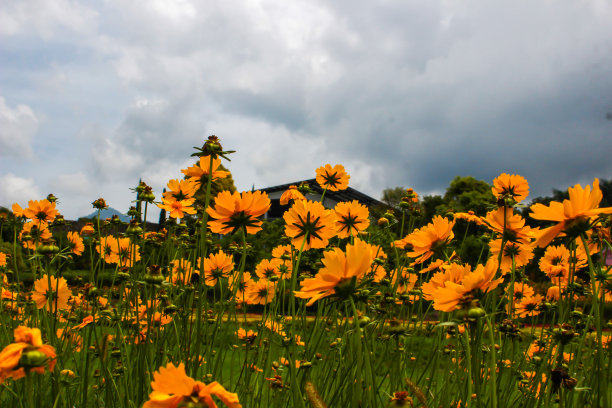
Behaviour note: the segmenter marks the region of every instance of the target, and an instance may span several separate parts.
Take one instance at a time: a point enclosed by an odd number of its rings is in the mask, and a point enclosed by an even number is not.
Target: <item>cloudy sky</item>
[[[573,1],[251,0],[197,1],[183,0],[101,1],[45,0],[7,0],[0,9],[0,206],[44,197],[52,191],[60,200],[60,209],[69,219],[90,213],[92,200],[103,196],[111,206],[125,212],[133,198],[129,190],[141,177],[159,193],[169,179],[181,177],[180,169],[189,166],[191,152],[211,133],[219,136],[225,149],[237,150],[228,166],[240,191],[314,177],[314,169],[326,163],[342,163],[351,175],[351,186],[379,199],[384,187],[409,186],[421,194],[442,193],[453,177],[470,175],[489,182],[501,172],[519,173],[529,180],[533,197],[577,183],[591,183],[594,177],[612,178],[612,121],[605,118],[612,110],[612,3],[608,0]]]

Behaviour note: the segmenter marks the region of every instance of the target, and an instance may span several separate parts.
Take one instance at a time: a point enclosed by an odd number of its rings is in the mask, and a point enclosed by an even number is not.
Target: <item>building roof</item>
[[[327,190],[324,196],[337,202],[350,201],[356,200],[369,207],[374,206],[386,206],[386,204],[363,193],[349,186],[347,189],[339,191],[333,191]],[[307,183],[314,192],[319,194],[323,194],[323,188],[317,183],[315,178],[303,180],[285,184],[269,187],[258,189],[269,194],[269,193],[287,190],[291,185],[299,186],[302,183]]]

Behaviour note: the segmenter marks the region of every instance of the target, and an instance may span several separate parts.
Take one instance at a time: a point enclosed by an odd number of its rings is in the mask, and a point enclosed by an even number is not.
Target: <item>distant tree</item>
[[[398,208],[402,198],[406,194],[406,189],[403,187],[396,187],[394,188],[388,188],[383,190],[381,201],[389,206],[394,208]]]
[[[160,211],[158,222],[158,228],[160,229],[164,228],[164,226],[166,222],[167,217],[166,210],[162,209]],[[164,187],[162,194],[166,192],[166,190]]]
[[[421,205],[423,210],[423,218],[428,222],[436,215],[441,215],[446,212],[447,207],[446,202],[442,196],[438,195],[434,195],[430,196],[423,196],[421,201]]]
[[[458,212],[465,212],[471,210],[477,214],[482,216],[486,214],[496,202],[491,190],[491,185],[484,181],[478,180],[471,176],[463,177],[457,176],[451,182],[443,198],[448,209]]]

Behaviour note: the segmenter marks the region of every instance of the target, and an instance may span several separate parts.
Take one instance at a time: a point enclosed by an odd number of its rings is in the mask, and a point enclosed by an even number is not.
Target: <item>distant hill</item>
[[[120,220],[124,222],[129,222],[131,218],[128,216],[111,207],[106,208],[100,212],[100,217],[102,220],[107,218],[111,218],[115,214],[119,216]],[[97,216],[97,211],[95,211],[90,214],[84,217],[87,218],[96,218]]]

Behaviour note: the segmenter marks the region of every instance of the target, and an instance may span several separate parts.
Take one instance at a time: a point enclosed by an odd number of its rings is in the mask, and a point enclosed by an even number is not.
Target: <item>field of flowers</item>
[[[350,178],[341,165],[316,168],[316,178],[324,196],[312,202],[308,185],[292,186],[280,198],[286,209],[281,221],[263,220],[272,203],[266,192],[214,192],[216,183],[230,175],[220,165],[232,152],[223,150],[218,138],[211,136],[195,154],[198,162],[169,183],[160,198],[143,182],[137,187],[129,225],[98,218],[73,232],[66,226],[53,196],[16,205],[0,219],[0,237],[13,237],[0,243],[0,407],[316,407],[612,407],[611,336],[612,270],[604,260],[611,247],[612,208],[599,208],[602,195],[597,178],[591,186],[573,186],[566,201],[532,205],[528,215],[542,227],[530,227],[519,211],[530,190],[523,176],[502,174],[493,181],[493,199],[486,214],[451,212],[422,221],[419,196],[409,188],[398,206],[375,214],[358,201],[340,202],[331,210],[321,204],[326,193],[346,189]],[[146,210],[155,204],[171,217],[158,231],[147,230]],[[484,247],[474,261],[461,256],[466,239],[475,234]],[[91,204],[99,213],[108,206],[102,197]],[[539,278],[525,271],[535,263]]]

